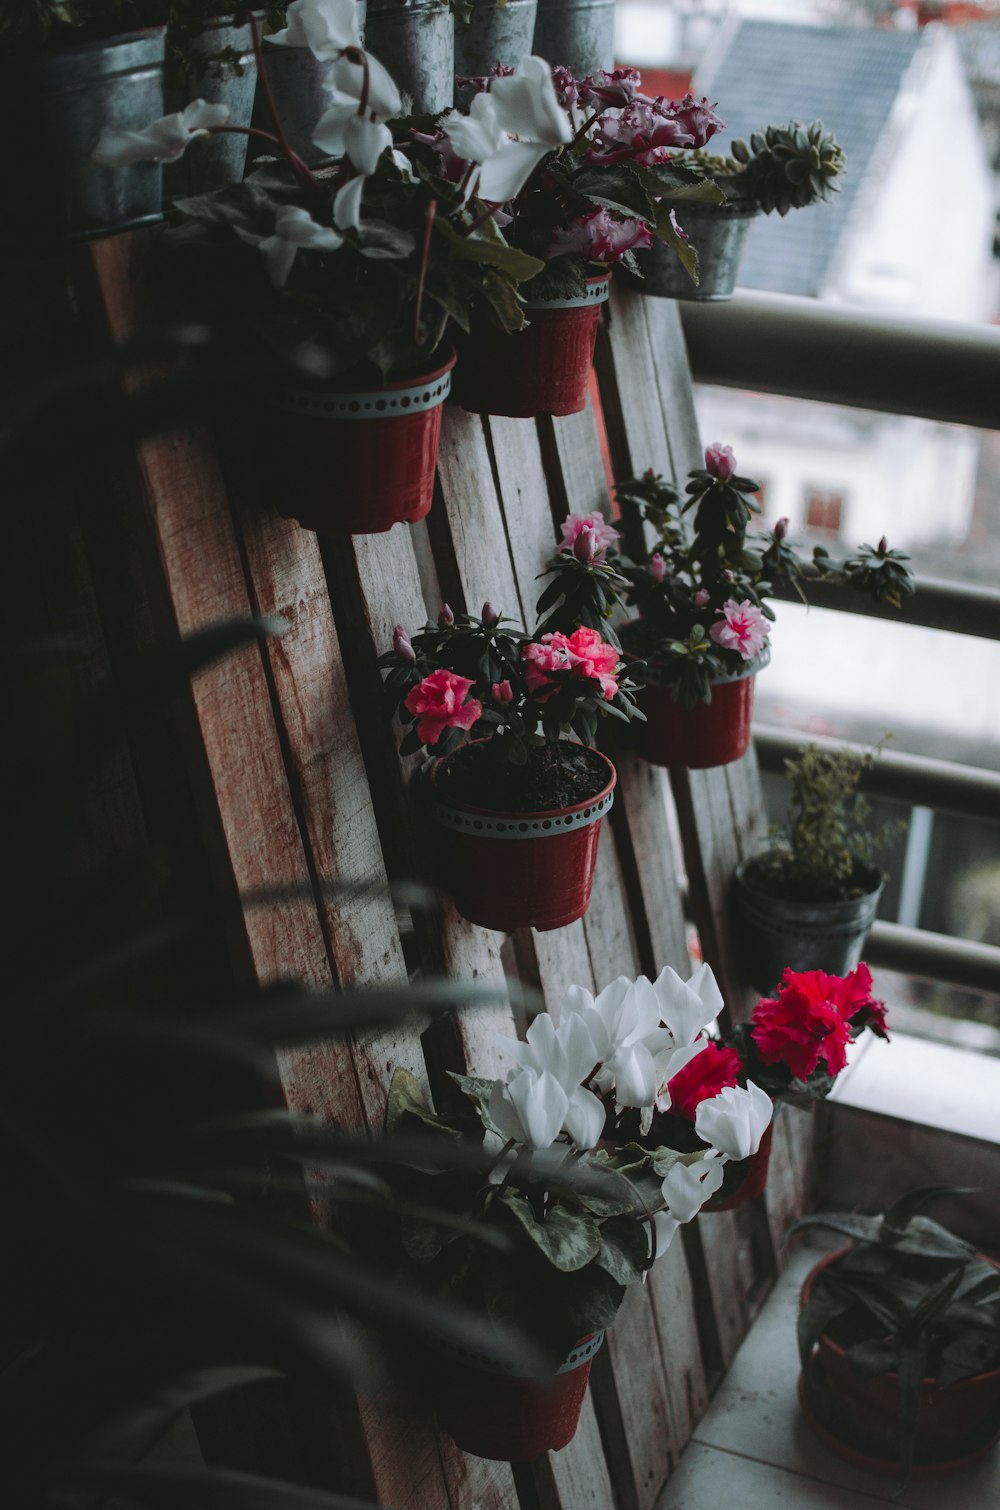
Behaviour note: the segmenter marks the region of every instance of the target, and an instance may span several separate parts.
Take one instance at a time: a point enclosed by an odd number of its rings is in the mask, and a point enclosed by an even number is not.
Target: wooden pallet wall
[[[688,910],[736,1020],[749,1010],[726,943],[725,896],[729,875],[764,823],[754,756],[724,771],[667,775],[614,747],[619,779],[615,807],[602,837],[592,904],[585,919],[555,933],[520,932],[509,939],[461,920],[450,903],[413,913],[413,935],[402,939],[386,879],[421,875],[427,847],[407,800],[416,762],[397,757],[398,732],[384,718],[377,661],[398,621],[415,631],[445,596],[455,609],[477,611],[484,600],[533,624],[538,574],[551,554],[563,512],[609,507],[595,414],[535,422],[476,418],[449,404],[444,418],[436,504],[425,525],[347,541],[319,538],[278,517],[238,455],[221,459],[207,431],[146,438],[134,458],[155,581],[143,587],[166,603],[168,624],[178,635],[252,611],[282,619],[287,632],[198,673],[192,686],[190,758],[217,884],[231,901],[230,947],[238,973],[263,985],[291,976],[316,985],[404,979],[408,960],[466,981],[528,980],[554,1005],[572,982],[599,989],[619,974],[689,969],[681,875],[687,875]],[[295,1453],[308,1455],[312,1479],[414,1510],[650,1510],[751,1319],[760,1290],[776,1272],[779,1230],[807,1199],[808,1126],[793,1113],[779,1123],[769,1192],[754,1208],[698,1219],[628,1299],[594,1371],[578,1434],[568,1449],[521,1470],[465,1456],[425,1418],[372,1399],[360,1402],[348,1425],[309,1424],[330,1450],[296,1441],[283,1471],[295,1478]],[[674,305],[616,292],[600,336],[597,371],[613,466],[620,477],[651,466],[682,476],[700,454],[688,370]],[[498,1036],[515,1032],[514,1012],[507,1008],[463,1013],[428,1033],[396,1031],[286,1054],[280,1066],[287,1103],[343,1125],[378,1127],[392,1070],[401,1064],[433,1086],[447,1067],[494,1074],[504,1067]],[[144,327],[152,308],[147,240],[134,234],[95,245],[82,269],[102,338],[123,341]],[[276,906],[240,906],[241,895],[275,885],[296,888],[296,900]],[[347,902],[327,881],[370,882],[366,898]],[[268,1433],[267,1411],[246,1438],[258,1433]]]

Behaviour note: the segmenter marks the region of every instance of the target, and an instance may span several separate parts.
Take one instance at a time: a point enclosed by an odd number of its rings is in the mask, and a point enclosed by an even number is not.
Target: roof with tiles
[[[814,297],[820,295],[858,190],[871,166],[877,146],[913,58],[925,41],[922,33],[846,27],[830,28],[750,20],[741,22],[695,75],[694,89],[718,102],[718,112],[728,124],[715,140],[718,150],[727,150],[729,141],[766,125],[820,119],[832,130],[846,153],[847,167],[842,189],[832,200],[780,217],[776,214],[758,217],[751,227],[738,281],[746,287]]]

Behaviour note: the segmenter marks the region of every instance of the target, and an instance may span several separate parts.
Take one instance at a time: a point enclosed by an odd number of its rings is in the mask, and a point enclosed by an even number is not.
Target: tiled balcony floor
[[[989,1510],[1000,1505],[1000,1449],[974,1467],[944,1478],[914,1482],[901,1493],[896,1482],[859,1472],[831,1453],[814,1438],[799,1413],[796,1391],[799,1368],[795,1336],[795,1323],[801,1282],[822,1249],[803,1246],[796,1252],[749,1333],[657,1504],[657,1510],[775,1510],[873,1510],[876,1505],[893,1504],[903,1510]]]

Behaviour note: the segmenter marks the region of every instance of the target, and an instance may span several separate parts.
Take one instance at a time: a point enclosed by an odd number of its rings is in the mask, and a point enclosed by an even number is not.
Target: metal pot
[[[366,27],[366,47],[386,67],[401,91],[412,99],[411,114],[439,114],[453,104],[455,63],[454,18],[446,0],[369,0]]]
[[[734,875],[733,896],[738,927],[738,937],[747,978],[756,989],[767,993],[777,985],[786,966],[796,971],[821,970],[841,977],[849,973],[859,962],[866,936],[875,918],[886,877],[873,869],[865,874],[865,895],[845,901],[824,903],[793,901],[771,895],[754,876],[754,860],[739,864]]]
[[[513,67],[532,53],[538,0],[508,0],[502,5],[496,0],[472,0],[472,13],[468,24],[455,23],[455,73],[461,76],[483,76],[489,74],[497,62]]]
[[[163,73],[165,27],[157,27],[125,33],[109,39],[53,52],[40,58],[41,103],[54,164],[61,181],[64,198],[64,230],[75,239],[92,239],[160,220],[162,213],[162,170],[159,164],[144,162],[125,167],[101,167],[91,161],[91,153],[105,129],[140,130],[164,114]]]
[[[168,83],[165,94],[165,113],[180,112],[191,101],[200,99],[229,106],[231,125],[246,127],[251,124],[257,80],[257,69],[249,23],[234,26],[231,15],[208,22],[200,33],[186,44],[189,55],[184,76]],[[211,192],[242,180],[247,156],[248,137],[236,134],[221,134],[200,138],[178,161],[164,165],[164,190],[170,197]],[[216,62],[222,52],[236,51],[237,61]],[[256,12],[259,23],[265,12]]]
[[[578,78],[613,68],[615,0],[538,0],[538,11],[532,51],[554,66],[565,66]]]
[[[703,302],[724,301],[732,298],[749,228],[759,209],[754,201],[731,200],[721,206],[693,203],[677,205],[677,217],[698,254],[699,283],[694,284],[675,252],[662,241],[654,240],[650,247],[637,250],[635,254],[642,278],[626,274],[629,284],[639,292],[652,296]]]

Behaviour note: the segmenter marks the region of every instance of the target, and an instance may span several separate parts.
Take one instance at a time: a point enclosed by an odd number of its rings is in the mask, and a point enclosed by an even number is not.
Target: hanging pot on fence
[[[165,92],[165,112],[181,112],[188,103],[199,98],[229,107],[229,124],[245,128],[251,124],[257,81],[257,68],[249,22],[237,26],[231,14],[206,23],[202,31],[185,43],[188,55],[182,76],[174,81],[168,80]],[[240,134],[222,133],[200,138],[180,159],[164,165],[164,190],[174,197],[212,192],[242,180],[246,163],[248,138]],[[254,12],[260,24],[265,12]]]
[[[812,902],[775,895],[773,887],[750,859],[736,867],[733,888],[740,951],[747,979],[760,991],[768,992],[776,986],[787,966],[796,971],[820,970],[844,977],[859,963],[868,931],[874,922],[885,878],[878,870],[859,866],[853,878],[864,894],[844,901]]]
[[[92,162],[91,153],[105,129],[140,130],[164,114],[163,71],[165,28],[161,26],[121,34],[112,38],[52,52],[39,59],[42,109],[55,168],[61,181],[64,200],[64,231],[74,239],[99,238],[162,219],[162,166],[145,161],[124,167],[103,167]]]
[[[614,40],[615,0],[539,0],[532,52],[547,59],[554,66],[565,66],[579,79],[602,70],[611,70],[614,65]]]
[[[368,0],[365,34],[366,46],[388,70],[401,91],[412,98],[411,114],[439,114],[453,104],[455,64],[454,20],[448,0],[416,0],[405,4],[398,0]]]
[[[498,1461],[525,1462],[566,1446],[575,1435],[593,1361],[604,1340],[603,1331],[579,1340],[556,1373],[547,1378],[524,1376],[478,1349],[464,1351],[450,1344],[434,1344],[442,1359],[439,1375],[437,1410],[439,1423],[461,1449],[476,1456]]]
[[[635,256],[642,278],[626,272],[627,281],[636,291],[650,296],[704,302],[726,301],[732,298],[749,229],[759,209],[755,201],[728,200],[725,204],[713,205],[690,202],[677,205],[677,217],[698,256],[699,283],[694,283],[673,250],[657,239],[647,248],[636,249]]]
[[[782,1106],[780,1102],[775,1104],[774,1114],[763,1134],[757,1151],[745,1159],[725,1164],[723,1183],[716,1195],[710,1198],[701,1209],[701,1213],[714,1213],[735,1210],[763,1193],[767,1182],[772,1144],[774,1124]]]
[[[568,415],[585,409],[601,307],[609,299],[610,273],[586,279],[586,293],[576,298],[525,301],[529,323],[525,330],[511,334],[481,321],[464,344],[455,394],[463,407],[474,413],[530,418],[543,414]]]
[[[807,1371],[799,1377],[799,1401],[808,1425],[824,1444],[839,1457],[871,1473],[898,1478],[901,1468],[899,1457],[898,1374],[887,1373],[865,1378],[853,1367],[843,1348],[830,1336],[822,1334]],[[911,1473],[916,1479],[955,1472],[988,1453],[1000,1438],[1000,1368],[943,1385],[930,1376],[922,1379],[916,1462]],[[807,1304],[818,1274],[850,1250],[842,1249],[825,1257],[806,1275],[800,1305]]]
[[[669,686],[657,681],[658,673],[654,658],[641,673],[646,681],[636,700],[647,718],[645,723],[636,722],[633,727],[638,755],[652,764],[693,769],[707,769],[729,764],[742,757],[749,746],[756,673],[768,664],[771,652],[765,650],[735,673],[710,678],[711,702],[698,702],[691,710],[683,708]]]
[[[422,377],[408,377],[360,393],[316,385],[305,388],[282,387],[276,394],[267,418],[267,448],[275,463],[274,498],[279,513],[308,529],[346,534],[384,533],[399,521],[415,522],[431,508],[443,403],[449,394],[453,354]]]
[[[562,927],[583,916],[589,906],[602,818],[611,809],[617,776],[614,766],[597,750],[588,751],[603,768],[607,779],[597,793],[570,806],[534,811],[506,811],[490,806],[486,793],[482,804],[448,794],[443,770],[461,751],[435,762],[430,772],[429,813],[440,836],[440,872],[460,914],[473,923],[503,932],[526,926],[545,932]]]
[[[457,19],[455,27],[455,73],[460,76],[473,77],[489,75],[497,61],[513,68],[524,58],[531,55],[538,0],[507,0],[503,5],[496,0],[472,0],[471,14],[467,25]]]

